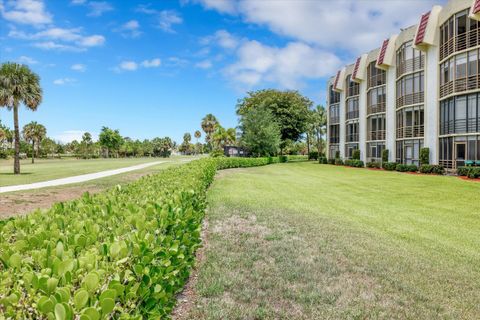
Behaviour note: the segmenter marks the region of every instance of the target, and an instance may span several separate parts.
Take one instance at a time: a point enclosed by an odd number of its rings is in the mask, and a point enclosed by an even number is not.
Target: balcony
[[[396,138],[399,139],[406,138],[410,138],[423,137],[424,135],[424,125],[416,125],[414,126],[408,126],[397,128],[396,133]]]
[[[359,118],[359,110],[353,110],[355,111],[350,111],[346,113],[346,120],[356,119]]]
[[[442,60],[454,53],[460,51],[470,48],[474,47],[480,44],[479,37],[479,29],[473,29],[475,30],[470,30],[466,32],[459,35],[454,36],[440,46],[440,60]]]
[[[397,74],[397,78],[398,78],[404,74],[420,70],[424,68],[424,63],[425,59],[423,54],[419,56],[418,57],[399,62],[396,70]]]
[[[384,130],[379,130],[377,131],[371,131],[367,133],[367,141],[384,140],[385,140],[386,135],[386,131]]]
[[[359,135],[357,132],[356,134],[352,134],[346,135],[346,140],[347,144],[349,142],[358,142],[359,140]]]
[[[479,74],[466,77],[453,80],[446,83],[440,86],[440,99],[451,94],[461,92],[478,89],[480,88],[480,75]]]
[[[384,102],[382,102],[377,104],[371,105],[370,104],[367,108],[367,115],[384,112],[386,111],[386,103]]]
[[[340,140],[339,136],[331,136],[329,140],[329,143],[332,144],[338,144]]]
[[[337,116],[333,117],[332,116],[328,119],[331,120],[328,122],[332,125],[335,124],[339,124],[340,120],[341,119]]]
[[[405,95],[398,98],[397,97],[396,104],[396,108],[399,108],[403,106],[408,105],[419,104],[424,102],[424,92],[422,91],[423,92],[418,92]]]
[[[374,76],[369,77],[368,82],[368,88],[374,87],[387,84],[386,83],[386,73],[384,72],[380,72],[380,73]]]
[[[349,86],[347,90],[346,95],[347,98],[350,97],[359,95],[359,85],[357,84],[352,85],[354,86]]]

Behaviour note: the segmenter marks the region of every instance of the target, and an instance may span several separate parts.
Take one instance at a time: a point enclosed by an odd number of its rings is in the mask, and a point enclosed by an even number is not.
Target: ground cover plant
[[[206,205],[205,197],[207,188],[218,169],[264,165],[279,161],[275,158],[243,159],[220,158],[199,160],[180,166],[167,169],[157,174],[144,177],[133,183],[91,196],[86,193],[81,199],[54,205],[49,211],[37,211],[27,216],[0,221],[0,313],[8,318],[97,320],[106,317],[122,319],[160,318],[169,314],[175,303],[175,295],[182,287],[188,276],[194,260],[194,253],[200,242],[200,228]]]
[[[480,184],[447,176],[399,174],[395,172],[372,170],[352,170],[346,167],[321,165],[311,162],[298,162],[223,172],[215,181],[207,194],[209,203],[207,240],[204,262],[200,264],[195,299],[187,319],[476,319],[480,313],[480,255],[479,251],[480,213],[478,199]]]

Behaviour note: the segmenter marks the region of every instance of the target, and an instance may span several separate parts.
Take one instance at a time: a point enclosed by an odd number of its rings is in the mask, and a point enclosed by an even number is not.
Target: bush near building
[[[430,162],[429,156],[430,154],[430,150],[428,147],[424,147],[420,149],[420,158],[419,156],[420,165],[428,165]]]
[[[367,168],[375,168],[379,169],[381,167],[380,164],[381,163],[375,162],[367,162],[366,165]]]
[[[383,169],[384,169],[388,171],[392,171],[396,170],[397,164],[396,162],[386,162],[382,164]]]

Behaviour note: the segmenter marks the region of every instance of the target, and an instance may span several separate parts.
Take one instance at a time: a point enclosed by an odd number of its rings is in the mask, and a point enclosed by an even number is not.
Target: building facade
[[[389,161],[408,164],[419,164],[420,149],[428,146],[431,164],[440,164],[447,168],[454,169],[465,164],[465,161],[480,161],[480,0],[450,0],[444,7],[436,6],[420,17],[418,24],[405,29],[385,40],[380,47],[358,57],[354,63],[343,68],[329,80],[327,100],[328,109],[327,142],[328,157],[333,159],[338,152],[341,158],[351,158],[354,150],[359,149],[363,162],[380,161],[383,150],[388,150]]]

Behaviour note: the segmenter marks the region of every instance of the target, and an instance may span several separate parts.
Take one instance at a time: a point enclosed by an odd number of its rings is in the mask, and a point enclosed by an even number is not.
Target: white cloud
[[[24,0],[6,1],[5,4],[0,0],[0,12],[2,16],[5,20],[20,24],[32,25],[36,27],[42,26],[48,24],[52,23],[52,15],[45,10],[45,3],[41,0]]]
[[[164,10],[160,11],[155,9],[151,9],[150,6],[141,5],[137,7],[136,11],[139,12],[155,16],[157,22],[156,26],[162,30],[169,33],[175,33],[173,26],[179,24],[183,23],[183,19],[176,11],[172,10]]]
[[[73,140],[77,140],[79,143],[82,139],[83,134],[87,131],[77,130],[68,130],[61,132],[61,133],[54,136],[54,139],[59,141],[63,143],[69,143],[73,141]],[[93,140],[97,140],[96,136]]]
[[[172,67],[183,67],[187,65],[189,63],[188,60],[177,57],[169,57],[167,61],[167,66]]]
[[[383,39],[399,32],[399,28],[418,23],[421,14],[431,9],[432,5],[445,0],[418,0],[414,1],[394,0],[383,1],[377,0],[347,0],[325,1],[292,0],[272,1],[242,0],[222,1],[206,0],[194,0],[200,2],[205,8],[217,10],[222,13],[239,14],[245,22],[252,23],[268,27],[274,33],[325,48],[346,49],[355,54],[367,51],[380,46]]]
[[[223,13],[235,14],[237,10],[236,7],[236,2],[232,0],[191,0],[191,2],[196,3],[201,3],[205,8],[215,10],[220,12]],[[184,0],[184,2],[189,2],[188,0]]]
[[[132,61],[122,61],[119,66],[120,69],[123,70],[130,71],[134,71],[138,69],[138,64],[136,62]]]
[[[155,68],[160,66],[161,64],[161,60],[158,58],[154,58],[156,59],[148,60],[144,60],[141,64],[143,67],[148,68]]]
[[[73,64],[71,67],[72,70],[80,72],[85,72],[86,70],[86,65],[82,64]]]
[[[204,69],[210,69],[212,66],[212,62],[209,60],[204,60],[199,62],[195,65],[197,68]]]
[[[30,57],[26,56],[20,56],[17,60],[19,63],[33,65],[33,64],[37,64],[39,62],[34,59]]]
[[[57,79],[53,81],[53,84],[58,85],[63,85],[70,84],[76,82],[76,79],[70,78],[59,78],[61,79]]]
[[[201,39],[200,43],[204,45],[206,45],[214,43],[225,49],[235,49],[238,45],[240,41],[237,37],[225,30],[218,30],[212,35]]]
[[[100,46],[104,44],[105,38],[100,35],[94,35],[86,36],[81,34],[82,28],[72,28],[68,29],[55,27],[51,27],[39,32],[28,34],[22,31],[18,31],[17,29],[11,29],[8,35],[11,37],[26,40],[40,41],[33,44],[36,47],[49,50],[56,49],[56,50],[75,51],[83,51],[89,47]]]
[[[86,3],[86,0],[72,0],[71,3],[71,4],[76,5],[81,5]]]
[[[127,38],[135,38],[141,35],[142,33],[140,30],[140,25],[138,21],[136,20],[130,20],[113,31],[118,32],[123,36]]]
[[[268,46],[256,41],[246,41],[239,46],[237,53],[237,61],[225,68],[224,72],[227,77],[234,82],[248,87],[252,87],[264,83],[274,83],[278,84],[282,87],[290,89],[298,89],[302,87],[305,79],[314,79],[328,76],[334,73],[341,64],[340,59],[335,55],[322,49],[317,48],[301,42],[292,42],[281,48]]]
[[[108,12],[113,10],[113,7],[108,3],[104,1],[89,1],[87,5],[90,9],[90,11],[87,16],[98,17],[102,15],[104,14],[102,13]]]

